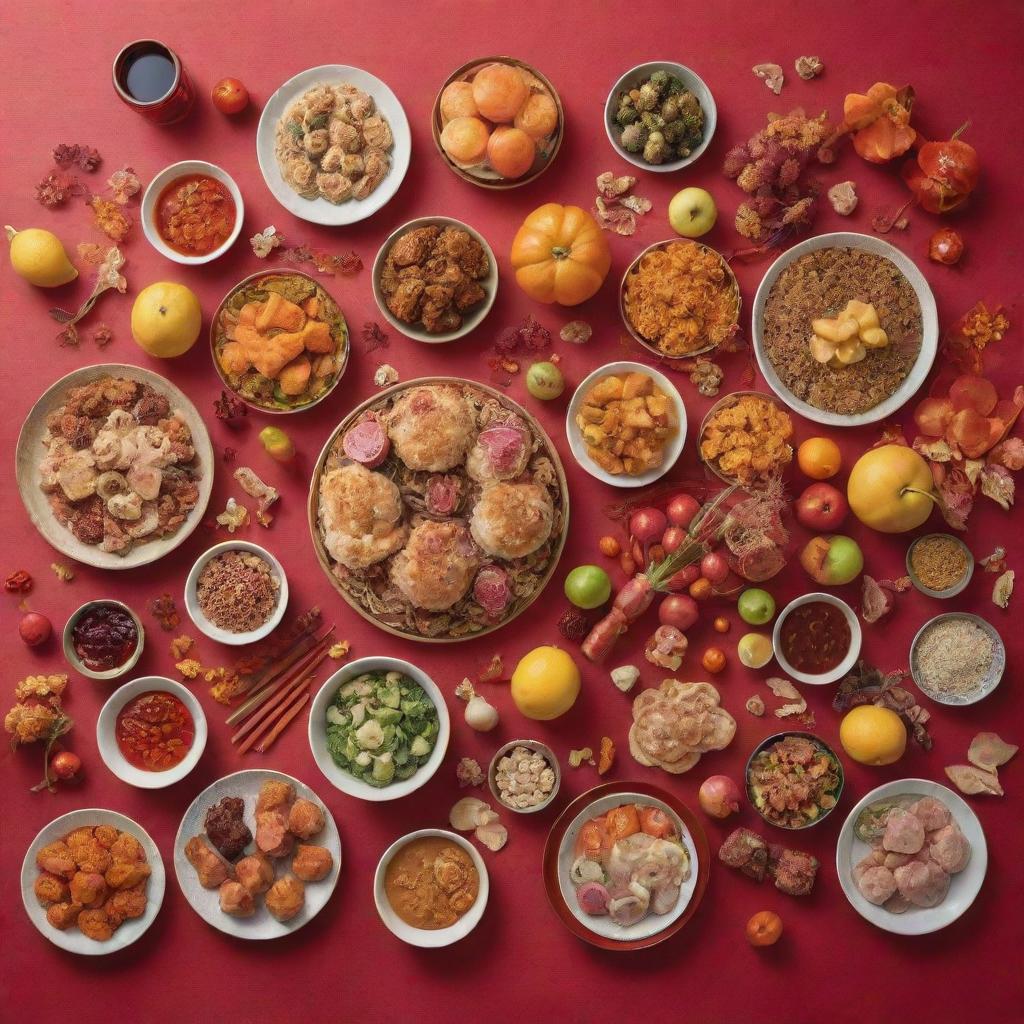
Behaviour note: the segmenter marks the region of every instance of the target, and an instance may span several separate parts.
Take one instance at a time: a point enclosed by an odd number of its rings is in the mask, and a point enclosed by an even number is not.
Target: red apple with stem
[[[819,481],[807,487],[795,502],[795,512],[797,520],[804,526],[814,531],[835,531],[843,522],[849,513],[849,504],[842,492],[830,484]]]

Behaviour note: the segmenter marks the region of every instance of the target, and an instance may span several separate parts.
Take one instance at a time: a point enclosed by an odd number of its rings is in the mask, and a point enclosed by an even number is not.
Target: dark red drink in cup
[[[195,99],[194,87],[178,56],[167,45],[155,40],[137,40],[126,45],[115,58],[113,69],[113,84],[120,98],[130,107],[156,124],[169,125],[182,120],[190,111]]]

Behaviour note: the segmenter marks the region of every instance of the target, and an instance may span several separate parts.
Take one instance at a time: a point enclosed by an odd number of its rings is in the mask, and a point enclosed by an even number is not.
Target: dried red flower
[[[220,398],[214,401],[214,411],[217,418],[227,423],[247,416],[248,409],[243,401],[235,395],[222,389]]]
[[[369,354],[379,349],[388,347],[389,337],[377,322],[369,321],[364,323],[362,330],[362,334],[364,345],[364,353]]]
[[[92,331],[92,339],[98,347],[105,348],[113,339],[113,331],[107,324],[101,323]]]
[[[4,582],[4,589],[10,593],[26,593],[30,592],[33,586],[33,579],[27,571],[23,570],[17,570],[9,575]]]
[[[59,167],[66,167],[77,166],[88,173],[94,171],[102,161],[101,156],[97,149],[80,144],[59,144],[52,151],[53,160]]]
[[[81,194],[83,190],[77,178],[65,172],[57,171],[50,174],[35,186],[35,197],[38,202],[47,207],[52,208],[62,205],[72,196]]]
[[[157,620],[162,630],[169,632],[175,629],[180,623],[180,617],[174,600],[170,593],[164,592],[159,597],[152,599],[149,603],[149,610]]]
[[[559,632],[565,639],[575,643],[582,643],[589,631],[588,622],[580,612],[574,609],[568,609],[562,616],[557,625]]]

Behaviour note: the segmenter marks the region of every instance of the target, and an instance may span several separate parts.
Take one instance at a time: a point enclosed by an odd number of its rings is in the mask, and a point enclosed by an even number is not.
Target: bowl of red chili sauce
[[[172,164],[157,174],[147,187],[142,200],[141,211],[144,234],[152,246],[165,257],[180,264],[193,265],[208,263],[225,253],[237,239],[242,227],[244,205],[240,191],[232,177],[219,166],[203,161],[189,160]]]
[[[786,675],[801,683],[819,685],[832,683],[846,676],[855,665],[861,649],[862,633],[857,617],[848,604],[833,595],[821,592],[806,594],[790,602],[777,618],[773,633],[773,645],[776,659]]]
[[[186,687],[172,680],[157,676],[145,676],[134,680],[118,689],[103,706],[97,720],[97,744],[103,761],[115,776],[130,785],[148,789],[163,788],[181,780],[196,766],[203,752],[207,738],[207,722],[200,703]]]
[[[127,605],[111,599],[92,600],[78,608],[69,619],[63,631],[62,643],[65,656],[74,669],[89,678],[100,680],[116,679],[130,671],[139,660],[144,646],[144,629],[138,617]]]

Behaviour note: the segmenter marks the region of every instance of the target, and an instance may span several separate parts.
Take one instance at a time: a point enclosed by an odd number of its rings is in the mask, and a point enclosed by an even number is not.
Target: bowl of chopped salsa
[[[68,620],[63,631],[62,643],[65,656],[75,670],[91,679],[108,680],[118,678],[132,669],[140,658],[144,644],[144,629],[138,617],[126,604],[110,599],[90,601],[79,607]]]
[[[841,679],[851,671],[860,653],[862,634],[858,619],[848,604],[830,594],[817,592],[803,595],[789,603],[777,618],[773,633],[773,643],[776,659],[784,672],[798,682],[813,685],[825,685]]]
[[[199,701],[186,687],[170,679],[157,676],[144,676],[125,684],[111,696],[101,710],[97,720],[97,745],[104,762],[115,776],[132,786],[147,789],[165,788],[183,779],[197,764],[204,750],[207,738],[207,721]]]
[[[244,214],[244,205],[240,191],[231,176],[219,166],[204,161],[188,160],[169,165],[152,179],[143,196],[141,211],[144,234],[152,246],[165,257],[180,264],[191,265],[205,264],[219,257],[229,249],[240,233]]]

